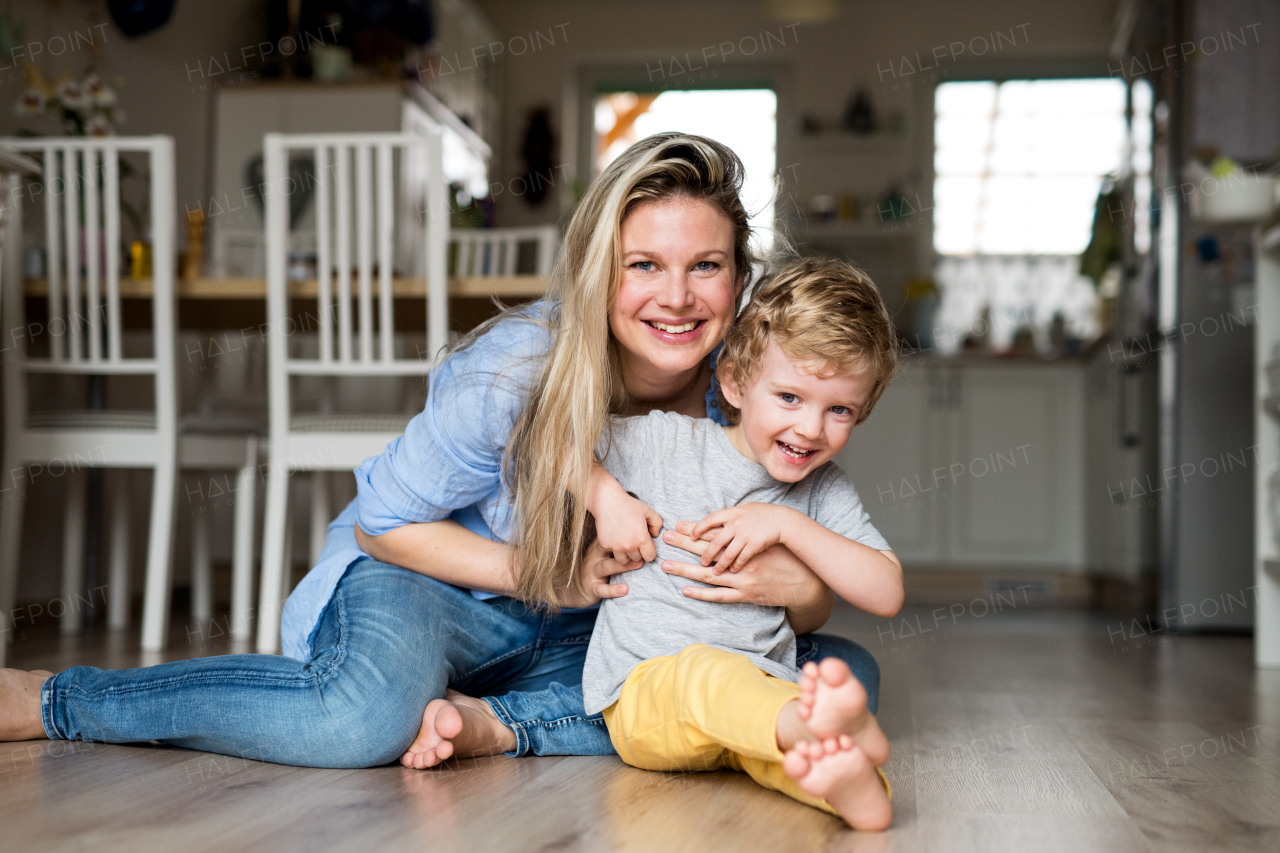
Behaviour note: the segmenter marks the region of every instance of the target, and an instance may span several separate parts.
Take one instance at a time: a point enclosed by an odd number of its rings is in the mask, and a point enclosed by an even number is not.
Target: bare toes
[[[810,769],[810,763],[807,755],[798,749],[791,749],[784,755],[783,768],[787,775],[794,779],[798,779],[807,775]],[[806,742],[800,741],[797,746]]]

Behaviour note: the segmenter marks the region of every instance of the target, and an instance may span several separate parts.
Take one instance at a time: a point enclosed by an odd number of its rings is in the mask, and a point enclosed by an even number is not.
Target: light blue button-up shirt
[[[497,541],[508,542],[513,523],[513,499],[501,472],[506,447],[530,388],[538,378],[549,344],[551,303],[543,301],[501,321],[469,347],[452,354],[430,373],[428,397],[423,411],[411,420],[404,435],[391,442],[382,454],[365,460],[354,472],[358,495],[331,524],[320,559],[285,602],[281,625],[283,654],[304,661],[311,660],[313,634],[336,586],[351,564],[370,557],[357,546],[354,524],[373,537],[407,524],[450,518],[479,535]],[[722,424],[714,376],[707,397],[707,415]],[[486,599],[493,594],[476,591],[473,595]],[[719,348],[710,356],[713,371]]]

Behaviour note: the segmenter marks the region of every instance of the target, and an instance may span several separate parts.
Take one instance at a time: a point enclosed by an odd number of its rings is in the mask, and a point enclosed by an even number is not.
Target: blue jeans
[[[397,760],[416,736],[426,704],[451,687],[472,695],[492,695],[490,706],[517,734],[519,754],[611,754],[613,750],[601,716],[585,716],[580,686],[583,663],[596,612],[563,613],[553,618],[507,597],[478,601],[469,592],[395,566],[365,559],[350,566],[323,615],[314,640],[314,658],[307,663],[272,655],[230,655],[188,660],[117,672],[77,666],[48,679],[41,693],[43,727],[50,738],[116,743],[154,740],[182,747],[291,765],[342,768],[378,766]],[[878,668],[869,654],[856,644],[833,636],[800,637],[800,651],[806,660],[832,655],[846,659],[867,688],[874,709],[878,688]]]

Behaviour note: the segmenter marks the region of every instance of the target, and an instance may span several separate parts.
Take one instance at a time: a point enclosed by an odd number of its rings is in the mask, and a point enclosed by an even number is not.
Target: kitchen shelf
[[[912,236],[914,232],[913,226],[896,223],[891,224],[856,221],[835,221],[827,222],[800,223],[796,228],[797,236],[813,238],[870,239],[900,238]]]
[[[858,134],[846,131],[828,131],[814,134],[801,134],[794,137],[797,144],[809,153],[872,154],[886,154],[907,155],[910,151],[910,137],[888,134]]]

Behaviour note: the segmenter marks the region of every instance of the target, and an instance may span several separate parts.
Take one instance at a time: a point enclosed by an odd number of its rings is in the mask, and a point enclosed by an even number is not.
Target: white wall
[[[844,14],[832,21],[793,27],[765,16],[763,0],[610,0],[478,0],[504,42],[535,32],[565,34],[556,44],[515,56],[506,50],[503,82],[505,131],[496,171],[505,180],[522,171],[519,151],[528,111],[536,105],[551,105],[556,123],[563,117],[562,93],[583,64],[633,61],[665,63],[653,80],[662,81],[670,69],[670,58],[688,55],[700,64],[704,47],[715,57],[699,75],[724,68],[717,45],[730,41],[750,51],[752,35],[761,41],[766,30],[773,35],[769,48],[744,61],[780,64],[791,70],[793,101],[779,106],[781,114],[811,113],[837,118],[855,85],[866,85],[881,113],[900,109],[912,120],[922,77],[903,73],[903,57],[914,67],[917,53],[923,64],[938,66],[924,77],[954,69],[949,46],[954,42],[972,43],[975,51],[997,30],[1006,34],[999,53],[989,51],[986,59],[1106,58],[1110,44],[1117,0],[1081,0],[1074,2],[912,0],[890,3],[844,2]],[[800,200],[821,192],[879,193],[888,181],[918,166],[918,158],[932,156],[927,150],[913,154],[912,163],[871,155],[834,177],[827,157],[789,155],[784,137],[779,140],[779,168]],[[551,221],[557,213],[550,204],[535,210],[508,195],[499,212],[505,224]],[[572,163],[574,142],[561,133],[559,160]],[[936,47],[944,58],[939,64],[930,57]],[[1018,44],[1008,45],[1011,32]]]

